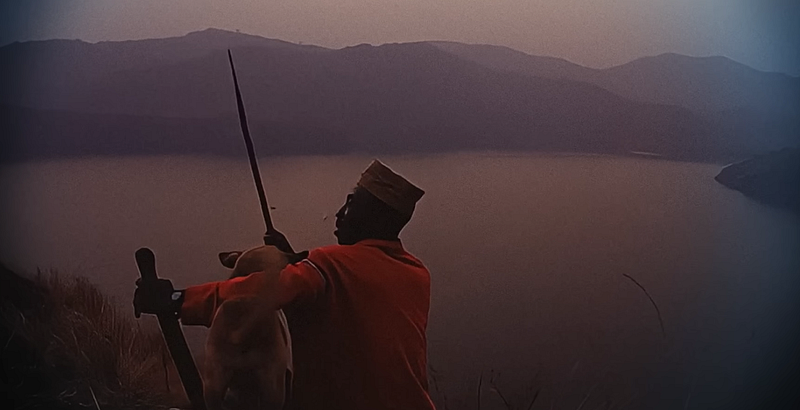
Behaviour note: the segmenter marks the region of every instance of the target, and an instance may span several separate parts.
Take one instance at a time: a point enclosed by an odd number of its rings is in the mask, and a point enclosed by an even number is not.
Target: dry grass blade
[[[589,390],[576,410],[581,410],[588,400],[591,395],[592,392],[596,386],[597,385],[593,385]]]
[[[663,337],[666,338],[666,334],[664,325],[660,311],[659,307],[649,293],[641,284],[628,274],[622,274],[629,279],[635,284],[643,291],[650,301],[654,307],[656,311],[658,320],[660,325]]]
[[[502,392],[497,385],[495,381],[495,376],[493,373],[490,378],[489,383],[491,387],[491,391],[495,393],[499,396],[503,403],[506,408],[510,410],[514,408],[512,406],[510,403],[503,394]]]
[[[89,386],[88,386],[94,402],[95,406],[97,410],[101,410],[95,394],[93,389],[92,388],[90,384]]]
[[[444,392],[440,390],[438,379],[438,373],[434,367],[429,364],[429,376],[436,392],[442,398],[443,402],[443,410],[449,410],[448,405],[448,400],[447,396]]]
[[[476,394],[477,394],[477,400],[478,410],[482,409],[481,408],[481,396],[482,388],[483,372],[481,372],[479,378]]]
[[[527,408],[527,410],[530,410],[536,401],[541,390],[542,389],[537,389],[537,390],[531,400]]]

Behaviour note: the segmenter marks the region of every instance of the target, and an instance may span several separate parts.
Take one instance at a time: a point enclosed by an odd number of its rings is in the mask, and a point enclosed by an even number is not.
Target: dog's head
[[[262,245],[243,251],[220,252],[218,256],[222,265],[233,270],[229,278],[246,276],[254,272],[264,271],[270,273],[277,273],[287,265],[297,263],[308,256],[308,251],[296,253],[285,253],[272,246]]]

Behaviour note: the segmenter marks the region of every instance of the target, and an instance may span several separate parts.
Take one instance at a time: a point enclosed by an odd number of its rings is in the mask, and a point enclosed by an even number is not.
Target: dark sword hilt
[[[206,410],[202,381],[176,316],[168,313],[156,314],[166,344],[178,371],[183,386],[193,410]],[[143,284],[159,280],[156,270],[155,255],[149,248],[140,248],[134,254]],[[141,312],[134,312],[138,316]]]

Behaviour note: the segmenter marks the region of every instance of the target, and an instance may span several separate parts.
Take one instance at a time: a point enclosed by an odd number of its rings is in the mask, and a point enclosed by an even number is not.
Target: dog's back
[[[228,389],[236,398],[235,408],[281,409],[289,398],[291,387],[292,363],[291,339],[284,312],[265,309],[255,298],[239,298],[224,302],[219,308],[213,320],[206,345],[206,368],[204,376],[204,386],[207,405],[210,410],[221,409]],[[220,259],[223,265],[234,268],[231,277],[245,276],[254,272],[264,272],[269,275],[276,275],[291,261],[290,256],[273,247],[262,246],[243,252],[220,253]]]

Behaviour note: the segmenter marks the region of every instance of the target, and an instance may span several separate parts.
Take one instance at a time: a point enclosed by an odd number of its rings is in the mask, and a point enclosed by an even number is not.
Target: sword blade
[[[234,83],[239,117],[242,132],[247,150],[251,168],[259,198],[266,229],[266,235],[275,232],[269,211],[269,207],[260,174],[253,144],[249,131],[245,110],[240,91],[232,57],[230,49],[228,49],[228,55]]]

